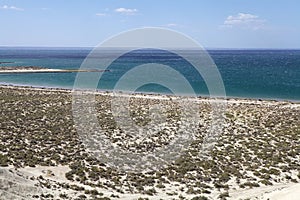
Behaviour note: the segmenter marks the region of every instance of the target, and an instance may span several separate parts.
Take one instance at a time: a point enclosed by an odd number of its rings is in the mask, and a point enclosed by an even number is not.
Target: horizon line
[[[294,48],[288,47],[290,48],[284,48],[276,47],[272,48],[266,47],[202,47],[206,50],[300,50],[300,47]],[[35,46],[11,45],[13,46],[7,45],[0,45],[0,48],[87,48],[92,49],[98,47],[96,46]]]

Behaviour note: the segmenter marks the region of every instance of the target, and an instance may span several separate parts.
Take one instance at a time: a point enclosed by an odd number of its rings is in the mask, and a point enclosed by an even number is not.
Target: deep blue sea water
[[[222,77],[226,91],[226,95],[230,97],[252,98],[300,100],[300,50],[209,50],[208,52],[216,64]],[[14,62],[9,64],[0,64],[0,66],[39,66],[47,68],[60,69],[78,69],[86,57],[92,49],[88,48],[32,48],[0,47],[0,62]],[[145,63],[158,63],[170,65],[186,77],[190,82],[197,94],[202,95],[208,95],[208,91],[204,81],[192,68],[188,66],[184,60],[177,56],[164,51],[154,50],[146,50],[144,51],[136,51],[123,56],[110,66],[110,71],[104,73],[101,80],[100,89],[109,90],[113,89],[115,83],[122,75],[132,67]],[[77,73],[45,74],[0,74],[0,83],[53,87],[72,88]],[[139,91],[147,92],[169,93],[169,90],[161,86],[151,84],[139,88]]]

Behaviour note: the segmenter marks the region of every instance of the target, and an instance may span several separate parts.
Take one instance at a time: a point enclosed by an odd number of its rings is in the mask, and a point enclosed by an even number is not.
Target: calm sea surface
[[[218,68],[222,77],[226,91],[226,96],[237,97],[274,99],[300,100],[300,50],[210,50],[208,51]],[[201,76],[182,58],[169,52],[158,50],[149,49],[135,51],[121,57],[109,66],[110,71],[104,73],[98,86],[99,89],[108,90],[112,90],[119,79],[129,70],[136,66],[147,63],[158,63],[170,66],[181,73],[190,83],[197,94],[202,95],[208,95],[208,90]],[[0,47],[0,62],[13,62],[11,63],[2,63],[0,66],[37,66],[56,69],[78,69],[86,57],[92,49],[88,48],[14,48]],[[35,74],[0,74],[0,83],[53,87],[72,88],[77,73],[63,73],[59,74],[55,73],[41,73]],[[145,92],[170,93],[170,90],[162,86],[155,84],[149,84],[140,87],[138,91]]]

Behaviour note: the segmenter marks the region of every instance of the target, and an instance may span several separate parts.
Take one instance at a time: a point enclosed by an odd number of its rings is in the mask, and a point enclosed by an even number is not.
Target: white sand
[[[54,91],[71,93],[80,95],[81,94],[96,94],[106,96],[120,97],[131,98],[152,99],[157,100],[167,100],[171,99],[176,101],[183,98],[187,100],[198,102],[208,102],[212,103],[231,104],[250,104],[270,106],[279,105],[283,107],[283,108],[300,109],[300,102],[293,102],[285,100],[280,101],[268,100],[247,99],[239,98],[222,99],[218,98],[203,97],[199,97],[195,98],[196,97],[181,96],[183,97],[177,96],[160,94],[136,93],[127,92],[105,91],[83,90],[76,89],[74,90],[70,89],[51,88],[43,87],[36,87],[16,85],[12,85],[0,84],[0,88],[10,88],[14,89],[33,90],[37,90],[41,91],[50,92]],[[0,70],[0,73],[4,71],[40,71],[55,71],[59,72],[65,70],[59,69],[42,69],[40,70]]]
[[[300,183],[290,183],[288,184],[279,184],[271,186],[262,186],[257,188],[249,189],[239,189],[234,191],[230,191],[230,199],[234,200],[239,199],[246,199],[267,200],[299,200],[300,198]]]
[[[61,69],[19,69],[15,70],[0,70],[0,73],[24,73],[28,72],[32,73],[41,72],[59,72],[64,70]]]
[[[267,193],[262,196],[262,199],[265,200],[269,199],[272,200],[299,200],[300,198],[300,183],[296,183],[284,188],[280,190],[276,190],[270,193]]]

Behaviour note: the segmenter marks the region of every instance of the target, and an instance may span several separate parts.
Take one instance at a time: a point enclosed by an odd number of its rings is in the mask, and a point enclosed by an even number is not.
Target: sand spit
[[[299,195],[300,170],[300,110],[299,103],[277,101],[229,99],[225,115],[225,127],[221,136],[208,157],[199,157],[203,140],[209,129],[211,108],[209,99],[201,98],[194,99],[198,105],[201,118],[193,141],[182,156],[160,170],[140,173],[122,172],[93,157],[86,149],[79,137],[73,120],[72,109],[72,96],[70,90],[58,89],[49,89],[7,86],[0,86],[0,199],[154,199],[291,199]],[[129,151],[146,151],[150,148],[158,148],[168,143],[176,133],[177,127],[180,123],[178,106],[175,102],[176,97],[171,97],[166,95],[124,94],[130,96],[130,113],[135,123],[143,126],[152,121],[149,117],[149,106],[160,102],[168,107],[166,111],[167,121],[164,128],[157,134],[150,135],[146,140],[140,140],[122,131],[114,120],[109,106],[114,94],[106,92],[96,94],[97,116],[103,133],[110,139],[112,144]],[[188,127],[189,122],[183,124]]]
[[[0,74],[9,74],[14,73],[12,74],[19,73],[64,73],[81,72],[108,72],[109,70],[88,69],[50,69],[37,66],[17,66],[1,67],[0,65]]]

